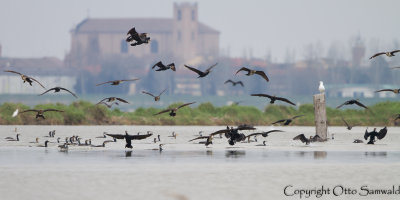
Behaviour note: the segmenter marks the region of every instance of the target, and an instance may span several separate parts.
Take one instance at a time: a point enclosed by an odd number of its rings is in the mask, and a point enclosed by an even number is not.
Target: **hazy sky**
[[[226,50],[229,46],[231,56],[242,56],[245,48],[248,54],[252,50],[254,57],[264,57],[269,50],[275,60],[283,60],[287,49],[296,50],[296,59],[301,59],[304,48],[309,43],[319,43],[326,47],[322,49],[325,53],[332,42],[338,42],[346,48],[349,44],[349,39],[360,33],[368,45],[374,41],[379,43],[382,48],[390,46],[394,39],[400,40],[400,1],[396,0],[257,0],[203,0],[199,1],[186,0],[185,2],[198,2],[200,21],[220,31],[220,48]],[[88,16],[92,18],[105,17],[115,18],[128,17],[172,17],[172,10],[173,2],[184,2],[179,0],[19,0],[0,0],[0,42],[3,56],[10,57],[31,57],[54,56],[62,59],[70,47],[70,30]]]

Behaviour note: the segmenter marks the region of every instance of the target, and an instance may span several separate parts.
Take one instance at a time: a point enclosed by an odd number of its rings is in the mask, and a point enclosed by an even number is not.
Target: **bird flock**
[[[235,128],[228,126],[224,129],[216,131],[204,137],[200,132],[200,136],[188,141],[203,140],[200,143],[207,146],[211,144],[214,136],[219,135],[221,139],[223,134],[227,138],[229,145],[234,145],[238,142],[246,142],[250,143],[252,136],[256,142],[256,136],[260,135],[265,138],[271,133],[285,132],[281,130],[272,130],[265,132],[257,132],[246,135],[238,131],[248,130],[252,131],[257,129],[250,125],[240,125]],[[87,139],[84,143],[81,143],[81,138],[75,135],[65,138],[65,142],[57,147],[62,151],[67,151],[70,145],[76,146],[105,147],[106,143],[115,142],[119,139],[124,139],[126,143],[125,148],[132,148],[132,140],[142,140],[152,136],[154,134],[150,131],[145,134],[129,135],[126,130],[124,134],[110,134],[106,133],[96,138],[103,138],[110,137],[114,140],[105,140],[102,144],[98,145],[91,144],[91,139]],[[29,76],[16,71],[6,70],[4,72],[16,74],[20,76],[24,83],[28,82],[31,87],[34,82],[47,91],[38,95],[40,96],[52,91],[56,93],[63,91],[70,93],[73,97],[78,98],[76,94],[65,88],[58,86],[47,90],[44,85],[37,80]],[[137,46],[150,43],[150,38],[148,33],[137,33],[135,26],[128,31],[126,41],[132,46]],[[374,144],[375,138],[382,139],[386,136],[387,128],[385,127],[377,133],[376,128],[371,132],[366,131],[364,135],[364,140],[370,139],[368,144]],[[270,79],[264,71],[243,67],[236,71],[235,75],[237,75],[242,71],[246,72],[247,76],[257,75],[268,83],[270,82]],[[129,104],[128,101],[118,97],[106,97],[98,102],[96,105],[104,105],[110,108],[114,105],[118,105],[121,103]],[[46,119],[45,112],[63,112],[65,111],[54,109],[29,109],[19,112],[14,112],[13,117],[23,113],[32,112],[36,112],[36,118]],[[277,100],[294,106],[297,105],[287,98],[266,94],[251,94],[251,96],[262,97],[268,98],[270,104],[274,104]],[[212,69],[219,64],[215,63],[203,71],[191,66],[184,64],[185,68],[197,74],[199,78],[204,78],[212,72]],[[155,116],[168,112],[171,117],[176,116],[179,109],[197,103],[195,102],[189,102],[173,108],[168,108],[152,115]],[[159,72],[171,69],[174,73],[177,69],[174,62],[166,65],[159,61],[150,68],[154,69]],[[299,140],[304,143],[308,144],[312,142],[320,142],[325,141],[317,135],[307,138],[303,133],[293,138],[293,140]],[[130,82],[140,80],[138,77],[134,79],[125,79],[108,81],[97,84],[96,86],[108,84],[113,86],[117,86],[124,82]],[[335,107],[338,109],[347,105],[356,105],[366,109],[369,109],[357,99],[351,99]],[[282,119],[272,123],[271,125],[280,124],[284,126],[288,125],[294,120],[305,115],[297,115],[287,119]],[[370,59],[383,55],[390,57],[395,56],[400,50],[376,53]],[[153,97],[156,102],[160,100],[161,96],[167,89],[167,88],[160,92],[157,96],[150,92],[146,91],[142,91],[142,93]],[[224,82],[224,84],[230,83],[234,86],[239,85],[244,87],[243,81],[234,81],[230,79]],[[392,92],[399,95],[400,89],[382,89],[375,92]],[[16,138],[8,137],[4,140],[11,141],[19,141],[20,134],[16,134]],[[353,127],[346,122],[344,118],[341,118],[349,131]],[[322,94],[325,90],[321,80],[319,89]],[[44,144],[37,147],[47,147],[50,141],[46,140]],[[50,132],[48,137],[53,138],[55,134],[55,130]],[[154,143],[161,140],[158,134],[158,140],[154,137]],[[356,139],[354,143],[359,143],[363,140]],[[163,144],[159,144],[159,149],[161,152]],[[395,120],[400,119],[400,114],[396,116]],[[57,143],[60,143],[61,138],[57,138]],[[176,138],[176,134],[173,132],[172,137]],[[31,143],[38,143],[38,137],[35,141]],[[265,140],[261,146],[266,146]],[[399,66],[392,69],[400,68]]]

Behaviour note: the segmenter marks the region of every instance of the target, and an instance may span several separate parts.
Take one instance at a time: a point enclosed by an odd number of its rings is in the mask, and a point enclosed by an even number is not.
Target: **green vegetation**
[[[298,107],[277,105],[270,105],[265,108],[264,112],[254,107],[233,105],[231,106],[215,107],[210,103],[205,103],[192,107],[188,106],[178,110],[176,117],[171,117],[166,113],[155,116],[152,115],[162,110],[155,108],[141,108],[137,109],[133,112],[122,112],[118,108],[110,109],[102,105],[95,105],[89,102],[83,101],[78,101],[69,105],[59,104],[40,104],[31,109],[44,109],[51,108],[63,110],[66,112],[45,112],[46,119],[36,119],[34,112],[23,113],[14,118],[10,117],[17,108],[21,111],[31,108],[21,104],[5,103],[0,106],[0,124],[5,125],[111,125],[235,125],[239,124],[268,125],[275,121],[301,114],[306,115],[293,121],[292,125],[303,125],[310,126],[314,125],[314,110],[312,104],[305,104]],[[340,126],[344,125],[341,119],[341,115],[351,125],[361,125],[376,126],[393,125],[393,115],[400,113],[400,102],[382,102],[371,106],[369,110],[359,109],[341,109],[327,108],[328,121],[329,125]],[[176,102],[168,107],[175,107],[181,104]]]

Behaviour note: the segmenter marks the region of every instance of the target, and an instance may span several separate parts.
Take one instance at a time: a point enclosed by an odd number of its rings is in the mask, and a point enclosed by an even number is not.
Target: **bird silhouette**
[[[299,115],[292,117],[293,118],[279,120],[275,122],[274,122],[271,124],[283,123],[284,126],[288,125],[295,119],[299,117],[303,116],[305,115]]]
[[[364,105],[357,100],[353,99],[349,100],[340,105],[335,108],[338,109],[345,105],[350,105],[355,104],[361,107],[368,109],[368,107]]]
[[[216,66],[219,63],[217,63],[211,66],[207,69],[204,72],[189,66],[185,65],[184,66],[192,71],[193,71],[199,75],[197,78],[205,77],[206,76],[210,73],[212,68]]]
[[[160,60],[159,62],[154,65],[153,65],[152,69],[155,69],[153,68],[158,67],[158,69],[154,71],[164,71],[170,69],[173,71],[176,71],[176,68],[174,63],[171,63],[166,66],[167,65],[164,65]]]
[[[32,82],[34,81],[38,83],[42,88],[46,89],[40,82],[33,78],[23,74],[19,72],[9,70],[5,70],[4,72],[8,72],[13,73],[20,75],[20,76],[23,81],[23,83],[28,82],[32,87]]]
[[[183,107],[196,103],[197,102],[193,102],[189,103],[183,104],[177,107],[173,108],[166,109],[158,113],[154,114],[154,116],[157,115],[167,112],[171,112],[168,114],[173,117],[177,115],[176,114],[177,110]]]
[[[56,87],[52,88],[46,91],[41,94],[38,95],[40,96],[52,90],[54,90],[55,93],[60,92],[62,90],[69,92],[71,94],[76,98],[78,98],[76,94],[75,94],[69,90],[62,87]]]
[[[131,140],[140,140],[144,139],[153,135],[152,133],[149,133],[145,135],[129,135],[127,131],[125,131],[125,135],[123,134],[105,134],[108,136],[118,139],[125,139],[126,143],[125,148],[133,148],[131,142]]]
[[[351,130],[354,126],[355,125],[352,126],[347,123],[344,119],[345,118],[341,117],[342,120],[345,124],[348,130]]]
[[[45,119],[44,114],[46,112],[52,111],[55,112],[63,112],[65,111],[54,109],[47,109],[43,110],[39,109],[40,110],[36,109],[28,109],[30,110],[25,110],[20,112],[20,113],[31,112],[36,112],[37,114],[36,113],[36,118],[40,118]]]
[[[289,100],[285,98],[281,97],[273,96],[266,94],[251,94],[251,96],[253,96],[266,97],[270,99],[270,103],[273,104],[274,104],[274,102],[278,100],[278,101],[282,101],[290,104],[295,106],[297,104],[295,104]]]
[[[395,50],[393,51],[387,52],[383,52],[377,53],[370,57],[369,59],[371,59],[381,55],[385,55],[389,57],[395,56],[394,54],[398,52],[400,52],[400,50]]]
[[[135,26],[128,31],[127,35],[129,35],[126,40],[126,42],[128,42],[137,41],[134,43],[129,44],[132,46],[133,46],[142,45],[140,44],[145,44],[149,43],[150,39],[150,37],[147,37],[147,33],[140,33],[140,34],[136,31]]]
[[[267,76],[264,71],[251,70],[251,69],[244,67],[243,67],[237,71],[235,75],[239,73],[241,71],[245,71],[248,73],[244,75],[250,76],[255,74],[259,75],[263,78],[268,82],[269,82],[269,78]]]
[[[148,95],[149,95],[153,97],[154,97],[155,102],[156,101],[159,101],[160,100],[160,96],[168,89],[164,89],[158,96],[156,96],[148,92],[144,91],[141,92]]]
[[[263,135],[261,136],[266,137],[270,134],[268,133],[277,132],[285,132],[281,130],[269,130],[271,131],[263,132],[253,133],[246,136],[246,137],[248,140],[249,142],[250,138],[250,137],[258,135]]]
[[[107,97],[109,98],[105,98],[98,102],[96,105],[103,103],[101,102],[106,102],[110,103],[116,101],[117,101],[129,104],[129,102],[121,98],[115,97]]]
[[[317,135],[313,136],[315,137],[310,136],[310,138],[306,138],[304,134],[300,134],[293,138],[293,140],[299,140],[303,143],[307,143],[305,144],[307,145],[312,142],[323,142],[324,140],[320,137]]]
[[[399,94],[400,90],[400,88],[398,89],[383,89],[375,91],[375,93],[387,91],[392,92],[396,94]]]
[[[233,86],[236,86],[238,84],[242,86],[243,88],[244,86],[244,85],[242,81],[238,81],[236,82],[229,79],[230,80],[225,81],[224,84],[231,83],[232,83]]]
[[[376,132],[376,127],[372,132],[368,132],[366,129],[364,136],[364,139],[367,140],[369,136],[370,138],[370,139],[368,143],[369,144],[374,144],[375,140],[375,136],[376,137],[380,140],[384,138],[386,136],[387,132],[387,127],[385,127],[378,132]]]
[[[139,80],[141,79],[137,78],[135,79],[119,80],[117,80],[109,81],[97,84],[96,86],[99,86],[105,84],[110,83],[110,85],[118,85],[122,83],[123,82],[134,81]]]

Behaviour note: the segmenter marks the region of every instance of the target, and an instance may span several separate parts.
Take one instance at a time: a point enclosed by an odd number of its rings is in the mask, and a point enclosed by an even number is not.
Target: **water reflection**
[[[225,152],[225,157],[228,158],[237,158],[244,157],[246,155],[246,151],[242,150],[229,150]]]
[[[327,156],[327,152],[325,151],[314,151],[314,159],[325,159]]]
[[[132,151],[125,151],[125,157],[132,157]]]

